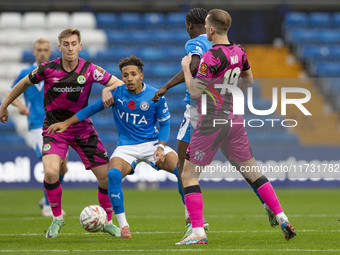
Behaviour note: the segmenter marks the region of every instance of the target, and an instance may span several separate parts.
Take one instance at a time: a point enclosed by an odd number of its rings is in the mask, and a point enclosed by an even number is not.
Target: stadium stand
[[[145,80],[151,85],[159,88],[168,80],[181,69],[180,61],[184,54],[184,44],[189,38],[185,28],[185,13],[179,12],[162,13],[158,12],[141,13],[135,12],[107,13],[73,12],[75,13],[59,12],[40,13],[28,12],[23,14],[17,13],[0,13],[0,27],[10,27],[18,30],[9,32],[5,29],[0,31],[0,54],[0,59],[16,63],[16,67],[7,67],[8,71],[0,72],[0,79],[6,82],[8,87],[14,79],[18,69],[22,67],[20,62],[28,64],[35,60],[32,55],[32,44],[38,37],[47,37],[51,42],[54,48],[51,59],[59,57],[61,53],[55,48],[58,44],[57,37],[61,29],[65,27],[76,27],[81,30],[84,47],[80,54],[83,58],[88,59],[101,66],[114,75],[121,76],[117,64],[120,59],[133,54],[143,59],[145,63]],[[314,38],[314,43],[320,39],[314,35],[305,35],[296,29],[296,24],[301,29],[312,24],[319,26],[317,22],[321,23],[324,17],[316,15],[311,22],[305,13],[293,13],[285,21],[285,27],[290,27],[292,31],[287,31],[290,40],[305,42],[306,37]],[[256,143],[268,143],[274,139],[278,142],[294,144],[300,143],[297,135],[281,127],[278,132],[271,132],[271,128],[265,128],[260,131],[253,129],[249,132]],[[167,98],[172,117],[172,125],[175,132],[182,121],[182,115],[186,105],[183,101],[185,85],[183,85],[174,88],[167,94]],[[112,134],[112,115],[110,111],[105,111],[93,117],[96,126],[104,143],[110,146],[117,141],[117,136]],[[255,107],[266,109],[271,108],[267,101],[261,99],[263,96],[258,83],[254,88],[255,100]],[[89,103],[92,103],[101,96],[101,87],[94,86]],[[264,57],[255,52],[259,50],[250,50],[250,59]],[[170,146],[176,147],[176,134],[171,134]],[[254,62],[257,69],[266,68],[261,63]],[[318,53],[314,48],[316,54],[327,54],[326,49]],[[281,66],[278,73],[282,73],[287,68]],[[252,118],[248,111],[246,118]],[[285,62],[281,55],[279,61]],[[300,36],[300,40],[295,38]]]

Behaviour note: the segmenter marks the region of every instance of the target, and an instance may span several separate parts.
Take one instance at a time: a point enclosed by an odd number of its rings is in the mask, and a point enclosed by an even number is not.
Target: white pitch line
[[[127,249],[93,250],[81,250],[77,249],[67,250],[41,250],[28,249],[16,250],[0,250],[0,253],[23,253],[32,252],[36,253],[63,252],[84,252],[89,253],[87,252],[99,253],[104,252],[102,253],[115,252],[158,252],[156,253],[165,252],[186,252],[209,251],[232,252],[273,252],[271,253],[280,252],[318,252],[339,252],[340,249],[214,249],[212,246],[212,249],[197,249],[195,245],[195,248],[191,249],[185,249],[178,247],[178,249],[135,249],[137,250],[131,249]]]
[[[212,231],[208,231],[208,233],[265,233],[273,233],[277,231],[274,229],[272,230],[228,230]],[[145,235],[150,234],[148,235],[159,234],[180,234],[183,232],[181,231],[151,231],[149,232],[132,232],[132,234],[140,234]],[[0,236],[42,236],[46,234],[42,233],[22,233],[16,234],[12,233],[14,234],[0,234]],[[316,232],[329,233],[333,233],[340,232],[340,229],[332,230],[324,230],[326,229],[320,230],[314,229],[312,230],[307,229],[303,230],[299,230],[296,232]],[[70,236],[79,235],[97,235],[106,234],[101,232],[97,233],[89,233],[85,232],[83,233],[62,233],[59,235],[66,235]]]
[[[290,218],[336,218],[340,219],[340,214],[289,214]],[[161,215],[147,215],[143,216],[139,215],[129,215],[126,217],[130,218],[141,219],[176,219],[183,218],[183,216],[181,215],[173,215],[169,216]],[[42,216],[32,217],[22,217],[18,216],[16,217],[2,217],[1,216],[0,221],[17,220],[25,220],[23,221],[38,220],[46,219],[48,218]],[[245,216],[246,218],[246,215],[227,214],[228,215],[211,215],[207,214],[205,218],[237,218]],[[256,214],[250,216],[253,218],[261,218],[266,217],[265,213],[261,214]],[[80,217],[76,216],[65,216],[66,219],[77,219]]]

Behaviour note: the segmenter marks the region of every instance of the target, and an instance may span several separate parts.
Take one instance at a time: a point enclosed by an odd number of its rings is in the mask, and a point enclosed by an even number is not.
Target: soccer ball
[[[104,227],[107,217],[105,210],[101,207],[97,205],[89,205],[83,209],[80,215],[80,223],[84,229],[90,232],[95,232],[102,231]]]

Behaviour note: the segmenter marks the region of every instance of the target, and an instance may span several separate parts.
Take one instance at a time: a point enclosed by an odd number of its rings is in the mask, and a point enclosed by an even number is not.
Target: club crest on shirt
[[[140,109],[144,111],[148,110],[149,108],[149,103],[145,101],[144,101],[140,103]]]
[[[51,149],[51,145],[49,144],[45,144],[43,147],[43,151],[47,151]]]
[[[77,79],[77,82],[82,85],[83,84],[86,82],[86,79],[84,75],[79,75]]]

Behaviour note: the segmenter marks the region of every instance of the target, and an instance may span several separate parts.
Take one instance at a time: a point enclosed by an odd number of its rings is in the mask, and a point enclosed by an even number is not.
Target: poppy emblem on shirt
[[[198,71],[201,75],[206,76],[207,75],[207,71],[208,67],[206,63],[202,63],[200,66],[199,71]]]
[[[140,108],[141,110],[145,111],[149,109],[149,103],[145,101],[143,101],[142,103],[141,101]]]
[[[130,102],[129,100],[128,107],[130,109],[135,109],[136,106],[136,102],[132,100]]]
[[[79,75],[77,79],[77,82],[82,85],[83,84],[86,82],[86,79],[84,75]]]

